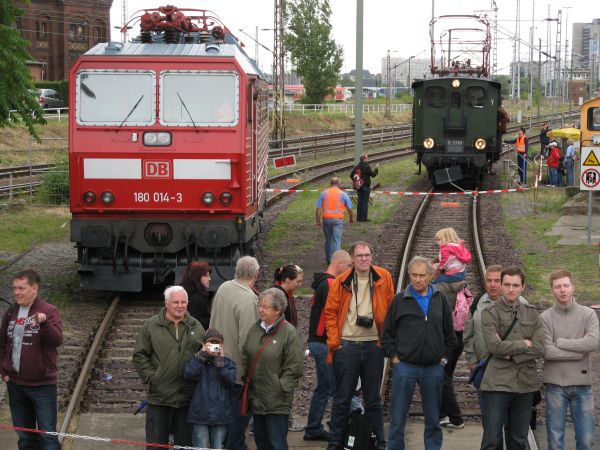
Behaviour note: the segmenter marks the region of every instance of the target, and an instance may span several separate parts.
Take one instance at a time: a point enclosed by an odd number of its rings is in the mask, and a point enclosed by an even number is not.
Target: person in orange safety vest
[[[520,184],[525,185],[527,181],[527,163],[528,141],[525,130],[522,126],[518,131],[518,135],[516,139],[509,141],[503,141],[507,144],[514,144],[515,150],[517,154],[517,161]]]
[[[353,218],[352,203],[348,195],[340,189],[340,179],[337,177],[332,177],[330,183],[331,187],[322,192],[316,204],[316,226],[322,226],[325,237],[325,252],[327,264],[331,263],[331,258],[334,252],[341,249],[342,235],[344,220],[344,212],[348,210],[349,222],[353,224]]]

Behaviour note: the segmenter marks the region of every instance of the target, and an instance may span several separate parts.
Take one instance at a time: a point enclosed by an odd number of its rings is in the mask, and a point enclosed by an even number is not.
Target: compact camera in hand
[[[219,353],[221,349],[221,348],[220,344],[209,344],[207,348],[208,348],[209,352],[215,353]]]
[[[374,321],[373,317],[365,316],[358,315],[356,321],[356,325],[362,327],[367,328],[371,328],[373,325],[373,321]]]

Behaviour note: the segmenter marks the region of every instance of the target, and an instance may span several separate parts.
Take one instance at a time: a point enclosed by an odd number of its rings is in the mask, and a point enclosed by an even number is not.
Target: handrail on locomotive
[[[440,76],[453,76],[464,75],[482,77],[489,77],[491,41],[490,24],[486,15],[443,15],[432,19],[430,23],[431,55],[431,73]],[[476,21],[483,25],[483,28],[457,26],[444,29],[437,39],[434,35],[435,24],[441,19],[454,23],[460,23],[464,21]],[[436,62],[436,47],[439,47],[441,54],[439,62]],[[476,34],[476,38],[470,38],[472,34]]]

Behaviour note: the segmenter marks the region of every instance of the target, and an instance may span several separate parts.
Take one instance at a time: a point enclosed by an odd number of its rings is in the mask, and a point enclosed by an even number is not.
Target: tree
[[[305,91],[305,103],[321,103],[326,95],[331,94],[339,78],[339,74],[343,61],[343,51],[331,36],[332,27],[330,21],[331,11],[329,0],[292,0],[286,2],[285,15],[285,20],[288,30],[285,34],[284,43],[286,50],[291,53],[291,58],[297,72],[303,79]]]
[[[15,7],[14,0],[0,0],[0,128],[17,124],[22,120],[25,124],[30,134],[37,138],[38,137],[33,125],[45,123],[43,116],[43,111],[37,100],[37,96],[30,91],[35,88],[32,75],[26,65],[26,61],[33,59],[28,52],[29,42],[20,37],[18,30],[14,26],[15,22],[21,11]],[[15,109],[17,112],[8,112]]]

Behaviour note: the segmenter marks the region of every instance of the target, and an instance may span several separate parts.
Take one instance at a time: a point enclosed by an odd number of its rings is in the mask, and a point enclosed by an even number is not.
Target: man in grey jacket
[[[224,348],[225,356],[230,358],[235,362],[237,369],[236,385],[232,389],[232,395],[235,400],[232,405],[233,421],[228,427],[226,448],[230,450],[246,450],[245,434],[251,415],[243,417],[239,415],[240,407],[240,397],[243,384],[242,377],[244,373],[243,366],[243,351],[249,330],[258,320],[258,297],[254,287],[260,266],[256,258],[249,256],[244,256],[237,261],[235,279],[223,283],[218,289],[213,300],[210,324],[210,328],[217,328],[223,335],[225,344]]]
[[[580,305],[575,301],[573,294],[575,289],[571,273],[565,270],[557,270],[550,275],[551,289],[556,301],[554,306],[541,313],[541,319],[545,334],[544,347],[545,351],[544,380],[546,399],[546,423],[549,450],[563,450],[567,409],[569,407],[575,430],[576,446],[578,450],[592,450],[594,433],[594,400],[592,386],[592,368],[590,354],[598,349],[600,339],[599,322],[596,314],[591,308]]]
[[[536,358],[543,356],[544,333],[537,309],[533,306],[524,304],[519,301],[525,282],[525,275],[518,267],[504,269],[501,275],[502,297],[481,312],[483,338],[487,349],[491,356],[481,383],[482,409],[485,426],[480,450],[495,450],[502,447],[502,430],[505,423],[509,430],[506,442],[508,450],[526,449],[534,394],[539,388],[537,380]],[[506,337],[507,331],[514,321],[514,326]]]

